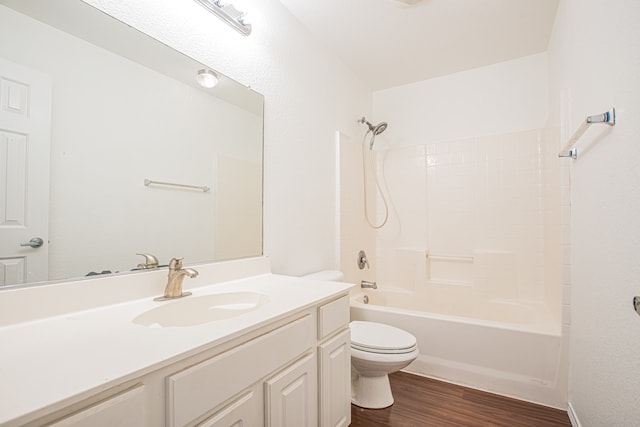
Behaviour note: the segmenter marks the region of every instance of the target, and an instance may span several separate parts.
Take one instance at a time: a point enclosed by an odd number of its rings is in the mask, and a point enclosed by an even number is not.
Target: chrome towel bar
[[[566,148],[559,153],[557,157],[570,157],[576,160],[578,153],[577,148],[574,147],[575,144],[591,125],[597,123],[606,124],[612,126],[614,126],[616,122],[615,108],[601,114],[589,116],[586,119],[574,133],[567,143]]]
[[[174,187],[182,188],[195,189],[200,190],[204,192],[209,192],[211,187],[205,186],[201,186],[181,184],[157,181],[146,179],[144,179],[144,185],[147,186],[154,185],[158,185]]]

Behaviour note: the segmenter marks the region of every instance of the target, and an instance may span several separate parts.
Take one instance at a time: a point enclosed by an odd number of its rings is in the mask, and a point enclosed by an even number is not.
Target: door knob
[[[27,246],[33,248],[38,248],[43,245],[44,242],[42,238],[37,237],[33,237],[29,242],[22,243],[19,245],[25,247]]]

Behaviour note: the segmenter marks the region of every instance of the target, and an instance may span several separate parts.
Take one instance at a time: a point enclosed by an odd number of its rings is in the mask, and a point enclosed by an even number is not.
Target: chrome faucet
[[[168,279],[163,296],[153,299],[156,301],[161,301],[179,298],[191,295],[191,292],[182,292],[182,283],[185,276],[192,278],[198,276],[198,272],[191,268],[182,268],[182,258],[172,258],[169,264],[169,268]]]
[[[363,280],[361,282],[361,288],[366,288],[377,289],[377,283],[375,282],[371,282]]]

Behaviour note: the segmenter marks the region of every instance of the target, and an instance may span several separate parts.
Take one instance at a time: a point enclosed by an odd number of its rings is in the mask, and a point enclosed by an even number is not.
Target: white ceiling
[[[375,90],[383,89],[453,73],[545,51],[547,46],[559,0],[425,0],[412,7],[400,6],[395,0],[279,0],[305,26]]]

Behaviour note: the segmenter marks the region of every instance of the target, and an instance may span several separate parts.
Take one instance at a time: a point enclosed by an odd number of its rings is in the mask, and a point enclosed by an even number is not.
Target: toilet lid
[[[388,325],[379,323],[362,321],[353,321],[350,323],[351,333],[351,346],[359,350],[377,353],[400,353],[413,351],[416,346],[416,338],[411,334],[401,329]]]

